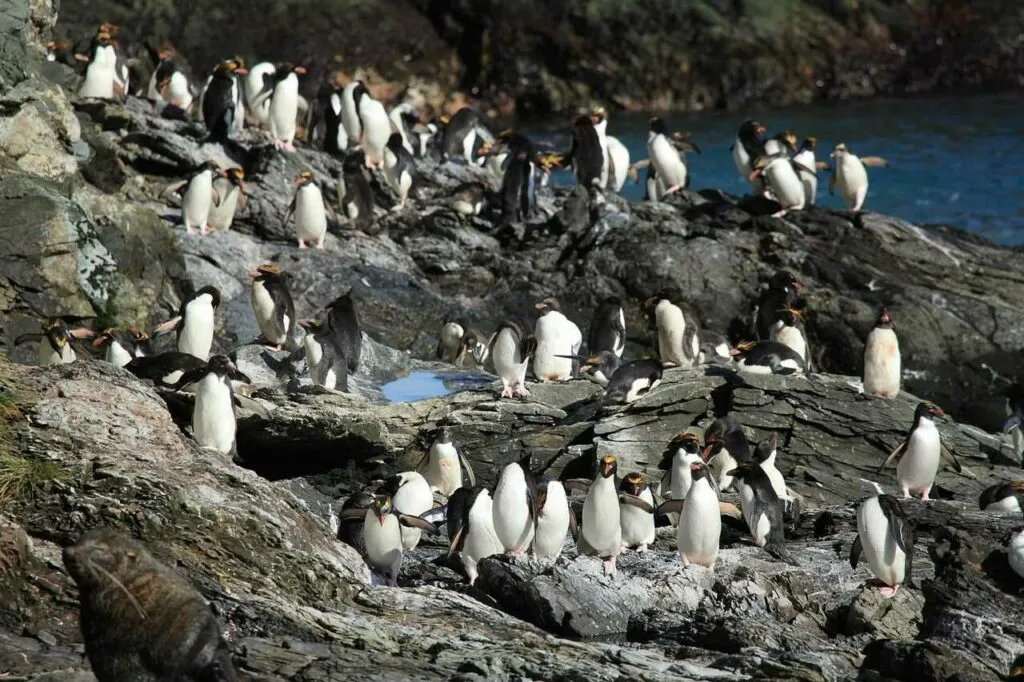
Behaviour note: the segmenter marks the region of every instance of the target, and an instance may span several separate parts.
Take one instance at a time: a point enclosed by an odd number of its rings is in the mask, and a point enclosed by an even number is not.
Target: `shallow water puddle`
[[[382,385],[380,389],[388,403],[399,403],[410,402],[448,395],[459,390],[476,387],[491,382],[493,378],[477,374],[452,372],[448,373],[441,373],[430,371],[414,371],[408,375]]]

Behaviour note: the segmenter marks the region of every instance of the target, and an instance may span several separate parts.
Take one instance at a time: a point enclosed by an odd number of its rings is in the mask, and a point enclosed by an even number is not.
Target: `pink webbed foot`
[[[663,196],[668,196],[682,189],[682,186],[677,184],[670,187],[664,192]]]
[[[529,391],[524,384],[520,382],[516,386],[513,392],[514,397],[518,397],[527,398],[531,395]]]
[[[616,562],[615,557],[611,557],[603,561],[603,566],[604,574],[610,576],[615,576],[617,571]]]
[[[200,234],[205,236],[211,234],[212,232],[208,224],[204,224],[201,228],[200,230]]]
[[[316,242],[315,247],[318,250],[323,250],[324,248],[324,238],[322,237]]]
[[[513,388],[508,384],[503,382],[503,389],[500,395],[500,398],[510,398],[514,397]]]
[[[308,248],[304,240],[300,239],[298,241],[298,248],[301,249],[306,249]]]
[[[899,585],[894,586],[885,586],[880,589],[880,593],[883,597],[887,598],[891,598],[895,596],[899,589]]]

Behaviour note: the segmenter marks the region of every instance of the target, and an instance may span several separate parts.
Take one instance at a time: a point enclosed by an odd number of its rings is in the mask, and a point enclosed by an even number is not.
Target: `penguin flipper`
[[[579,536],[579,528],[577,518],[571,506],[572,505],[568,505],[569,515],[569,526],[570,532],[574,540],[577,540]]]
[[[432,523],[419,517],[405,514],[397,514],[400,524],[407,527],[418,528],[432,534],[439,534],[439,529]]]
[[[628,493],[620,492],[618,496],[618,499],[621,504],[627,504],[634,507],[651,514],[655,513],[655,508],[649,503],[638,497]]]
[[[662,515],[673,514],[677,514],[681,513],[685,499],[670,499],[665,501],[657,507],[656,512]]]
[[[588,492],[591,484],[591,480],[578,478],[576,479],[568,479],[562,482],[567,491],[575,490],[584,493]]]
[[[886,167],[888,164],[887,160],[881,157],[873,156],[869,156],[865,157],[860,157],[860,161],[864,166],[873,167]]]
[[[153,331],[153,336],[169,333],[175,330],[183,318],[179,315],[157,326]]]
[[[849,556],[849,561],[852,568],[856,568],[860,559],[863,550],[861,537],[858,533],[852,545]]]
[[[18,336],[13,342],[15,346],[28,342],[38,341],[42,341],[44,334],[40,333],[27,333]]]
[[[357,507],[346,509],[344,509],[339,512],[338,517],[339,521],[344,520],[363,519],[366,514],[366,509]]]
[[[465,473],[470,488],[476,487],[476,475],[470,462],[461,449],[456,448],[457,455]]]
[[[798,566],[800,565],[789,553],[785,546],[780,543],[769,542],[765,547],[765,550],[773,557],[793,566]]]
[[[723,501],[719,501],[719,511],[721,516],[731,519],[737,520],[742,522],[743,518],[742,511],[733,503]],[[714,485],[717,490],[717,481],[715,481]],[[742,529],[745,530],[747,526],[743,525]]]
[[[880,473],[891,463],[899,459],[905,451],[909,440],[904,440],[891,452],[887,458],[878,469],[876,473]]]
[[[286,212],[282,225],[285,228],[294,213],[296,205],[297,197],[297,193],[293,198]]]
[[[957,474],[962,473],[962,467],[956,457],[954,452],[949,449],[946,445],[940,444],[940,454],[949,461]]]

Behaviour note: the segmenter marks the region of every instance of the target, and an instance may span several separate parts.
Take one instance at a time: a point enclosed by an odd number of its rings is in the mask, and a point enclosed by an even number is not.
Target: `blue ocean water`
[[[751,116],[767,127],[769,135],[785,129],[793,130],[800,139],[811,136],[818,138],[817,160],[825,161],[836,144],[843,141],[858,156],[883,156],[890,164],[885,168],[869,168],[869,191],[865,209],[896,216],[917,224],[944,224],[972,231],[1004,245],[1024,245],[1024,126],[1019,125],[1024,93],[902,99],[878,99],[777,109],[755,109],[745,112],[709,112],[663,116],[670,130],[689,131],[703,154],[688,154],[692,189],[715,188],[742,195],[749,186],[736,170],[729,152],[740,122]],[[629,147],[632,162],[646,157],[647,115],[610,113],[609,132]],[[531,130],[536,138],[552,141],[557,148],[568,149],[568,120]],[[828,196],[828,173],[819,173],[818,204],[841,208],[840,198]],[[622,193],[631,200],[643,199],[644,185],[628,183]],[[572,184],[571,175],[559,171],[551,181]]]

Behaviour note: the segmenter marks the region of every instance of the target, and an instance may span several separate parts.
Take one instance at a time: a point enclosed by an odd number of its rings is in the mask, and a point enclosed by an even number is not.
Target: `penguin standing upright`
[[[813,136],[804,139],[793,160],[804,191],[805,205],[812,205],[816,202],[817,180],[817,162],[815,156],[817,141]]]
[[[296,190],[291,203],[287,210],[283,223],[286,226],[290,218],[294,215],[299,249],[307,249],[307,242],[313,242],[316,249],[323,250],[327,228],[327,213],[322,192],[311,170],[303,170],[298,176],[295,182]]]
[[[502,141],[508,148],[509,156],[502,179],[500,192],[502,224],[527,220],[532,215],[536,200],[536,176],[537,170],[536,153],[531,142],[523,135],[513,132]]]
[[[659,199],[689,186],[689,178],[686,165],[676,147],[669,139],[664,122],[658,116],[650,119],[647,145],[648,155],[660,182],[664,184],[665,188],[660,194]]]
[[[120,69],[117,47],[110,33],[102,30],[96,34],[91,43],[83,82],[78,91],[78,96],[83,98],[118,99],[125,95],[128,89],[127,72]]]
[[[395,508],[399,513],[418,517],[433,507],[433,497],[430,486],[421,474],[413,471],[404,471],[391,477],[385,481],[383,489],[391,498]],[[408,551],[414,549],[420,541],[422,530],[415,527],[402,527],[401,532],[403,550]]]
[[[339,350],[346,360],[348,370],[353,373],[357,370],[361,356],[362,340],[361,328],[354,301],[350,292],[337,297],[328,307],[326,323],[333,345]]]
[[[525,385],[527,368],[537,348],[537,338],[524,332],[522,327],[514,321],[507,320],[500,324],[491,340],[489,353],[493,363],[495,372],[501,378],[503,386],[501,398],[529,397],[530,393]]]
[[[779,311],[781,325],[776,325],[771,328],[770,340],[786,345],[804,360],[805,366],[809,367],[811,357],[802,315],[801,311],[787,306]]]
[[[202,95],[201,111],[203,120],[212,141],[224,143],[230,138],[231,134],[239,129],[239,120],[244,118],[245,112],[242,106],[242,86],[238,78],[248,73],[239,59],[229,59],[221,62],[215,67]]]
[[[193,435],[201,448],[213,450],[222,454],[229,454],[234,445],[237,430],[231,379],[237,376],[237,369],[228,357],[223,355],[213,355],[204,367],[184,374],[176,386],[181,389],[190,384],[198,382],[192,417]]]
[[[757,185],[751,177],[753,161],[764,153],[764,145],[759,136],[765,132],[765,128],[758,122],[748,119],[739,128],[736,139],[731,148],[732,157],[737,169],[742,177],[746,179],[757,189]]]
[[[769,157],[774,157],[779,156],[788,158],[791,153],[796,154],[798,150],[796,144],[796,138],[795,134],[787,130],[778,133],[764,141],[762,156]]]
[[[526,455],[520,462],[512,462],[504,467],[495,488],[493,503],[493,520],[495,531],[506,553],[514,556],[524,554],[530,546],[535,532],[536,506],[536,483],[530,468],[530,456]]]
[[[54,364],[69,364],[75,361],[77,357],[72,345],[75,339],[92,338],[95,334],[94,330],[83,328],[70,328],[66,322],[81,319],[69,316],[51,318],[41,321],[42,333],[22,334],[13,341],[16,346],[28,341],[39,341],[37,359],[38,366],[46,366]]]
[[[331,390],[348,391],[348,371],[347,361],[342,351],[338,349],[329,327],[315,320],[299,320],[298,324],[304,328],[303,349],[310,378],[315,385]]]
[[[857,519],[858,533],[850,550],[850,563],[853,568],[857,567],[861,553],[866,555],[871,572],[886,586],[880,590],[882,595],[887,598],[895,595],[900,585],[911,580],[914,537],[914,532],[908,519],[896,498],[885,494],[865,498],[858,508]]]
[[[704,458],[708,463],[720,491],[725,492],[733,485],[733,478],[729,472],[744,463],[751,461],[750,445],[742,426],[737,419],[730,414],[726,415],[715,420],[707,430],[705,436]]]
[[[1018,481],[996,484],[985,489],[979,499],[979,508],[984,511],[1020,513],[1024,508],[1024,481]]]
[[[587,344],[589,353],[594,354],[607,350],[613,352],[616,356],[621,358],[626,343],[626,334],[624,312],[619,297],[610,296],[604,300],[595,312],[590,325]]]
[[[233,222],[236,210],[240,204],[244,207],[246,200],[245,193],[244,172],[241,168],[233,167],[227,169],[219,176],[214,179],[213,188],[215,195],[220,197],[220,202],[210,207],[208,218],[208,227],[212,230],[229,230]]]
[[[682,303],[677,292],[673,292],[659,295],[648,300],[648,305],[653,304],[655,321],[658,332],[658,348],[662,364],[668,366],[691,367],[695,365],[700,349],[699,334],[700,328],[696,317],[690,309]]]
[[[390,496],[379,497],[364,513],[361,509],[344,510],[339,516],[346,518],[356,517],[364,515],[363,538],[365,546],[365,559],[371,569],[383,573],[390,586],[397,586],[397,580],[404,557],[402,530],[408,528],[436,534],[438,529],[429,522],[414,516],[400,513],[396,508]]]
[[[777,434],[773,432],[758,443],[753,452],[753,460],[759,464],[767,476],[777,496],[785,505],[793,502],[794,497],[790,492],[783,476],[776,465],[777,451]]]
[[[802,302],[800,294],[804,286],[788,271],[782,270],[773,274],[767,283],[767,287],[762,290],[755,305],[754,325],[757,340],[770,340],[773,327],[780,327],[782,323],[779,311],[785,308],[799,308]]]
[[[756,342],[747,341],[739,343],[730,353],[734,356],[735,365],[738,371],[756,374],[768,374],[787,375],[802,374],[806,372],[807,368],[803,357],[787,345],[774,341],[760,341]]]
[[[575,529],[575,518],[569,504],[564,486],[560,481],[540,479],[537,484],[536,495],[537,513],[533,546],[534,557],[539,560],[555,559],[560,555],[570,529]]]
[[[663,368],[660,360],[649,358],[625,363],[616,369],[609,381],[604,393],[604,402],[627,404],[634,402],[658,386],[661,382],[663,374]]]
[[[630,167],[630,155],[627,147],[617,138],[607,134],[608,119],[605,107],[598,106],[591,111],[591,119],[601,141],[603,154],[602,181],[602,186],[617,192],[621,191],[627,179]]]
[[[365,84],[360,80],[350,81],[343,89],[341,96],[341,119],[350,145],[359,144],[362,138],[362,127],[359,115],[358,103],[362,96],[367,93]]]
[[[777,156],[773,157],[763,156],[756,159],[753,164],[749,179],[753,185],[758,177],[763,179],[773,198],[780,206],[780,210],[774,213],[771,217],[780,218],[792,211],[798,211],[804,207],[805,201],[803,185],[791,160],[785,156]]]
[[[880,311],[877,321],[866,341],[864,355],[863,389],[865,394],[883,397],[895,397],[900,393],[901,373],[901,358],[898,341],[893,323],[887,309],[883,307]]]
[[[783,505],[776,493],[768,476],[758,463],[752,461],[741,464],[729,473],[735,480],[740,499],[740,505],[743,515],[755,544],[766,549],[770,554],[789,563],[794,563],[784,546],[783,514]]]
[[[172,45],[165,43],[158,51],[158,64],[150,78],[147,90],[147,98],[155,103],[164,102],[183,111],[188,111],[192,105],[193,97],[187,65],[180,57]]]
[[[207,235],[210,231],[208,221],[212,206],[219,205],[219,195],[214,191],[213,183],[214,177],[226,177],[214,161],[206,161],[196,167],[191,171],[187,180],[172,184],[165,189],[162,194],[177,190],[187,183],[187,187],[182,200],[182,219],[188,234],[195,234],[197,227],[201,235]]]
[[[306,68],[288,63],[281,63],[276,65],[273,73],[264,76],[264,84],[260,93],[253,102],[254,109],[259,107],[269,98],[270,104],[268,119],[270,132],[274,139],[274,149],[292,152],[296,150],[293,143],[295,137],[299,95],[299,76],[306,73]]]
[[[692,483],[683,503],[677,528],[677,548],[684,565],[695,564],[713,569],[719,549],[721,530],[721,518],[718,494],[713,484],[713,475],[708,467],[702,461],[691,462],[688,466]]]
[[[277,266],[264,264],[248,275],[253,278],[252,291],[252,304],[256,318],[264,340],[279,350],[287,344],[292,335],[296,318],[294,305],[285,277]]]
[[[575,120],[573,127],[571,149],[569,155],[577,184],[586,188],[603,187],[602,176],[604,160],[601,140],[598,135],[593,122],[589,116],[582,116]]]
[[[322,84],[317,94],[316,102],[309,109],[308,138],[311,142],[321,144],[324,151],[333,154],[342,154],[348,149],[348,135],[342,121],[343,99],[343,89],[336,79],[332,82]]]
[[[572,379],[574,371],[574,362],[564,356],[577,356],[582,345],[582,335],[578,327],[560,311],[558,301],[549,297],[534,306],[542,312],[535,325],[535,334],[537,345],[533,361],[533,371],[539,381],[548,382]]]
[[[146,356],[150,338],[147,333],[129,328],[126,333],[113,328],[107,328],[96,337],[93,343],[93,347],[103,347],[105,351],[105,360],[117,367],[125,367],[133,358]]]
[[[398,196],[399,202],[391,209],[395,211],[403,209],[413,181],[414,163],[411,153],[405,148],[402,136],[397,132],[391,134],[383,151],[383,166],[386,179],[389,185]]]
[[[920,493],[922,500],[927,501],[938,471],[941,458],[944,457],[951,462],[955,471],[959,474],[962,469],[955,455],[942,444],[940,435],[934,423],[933,417],[945,414],[939,407],[928,401],[922,401],[916,408],[913,423],[905,440],[896,447],[878,469],[879,474],[892,460],[898,460],[896,478],[905,498],[910,498],[912,493]]]
[[[473,585],[478,576],[477,565],[479,561],[486,557],[502,553],[504,549],[494,529],[493,516],[493,502],[487,490],[481,487],[463,487],[454,491],[448,501],[446,512],[446,521],[450,540],[448,556],[456,551],[460,552],[463,567],[466,572],[469,584]]]
[[[204,286],[182,302],[177,316],[160,325],[154,330],[154,334],[164,334],[177,329],[177,351],[185,353],[189,353],[202,360],[206,361],[209,357],[215,326],[215,313],[220,304],[221,298],[219,290],[212,286]]]
[[[441,147],[442,159],[453,158],[462,158],[468,163],[472,163],[478,135],[477,130],[479,119],[478,115],[469,107],[463,107],[453,114],[448,120],[442,131],[441,140]]]
[[[645,552],[650,544],[655,541],[655,519],[653,514],[646,510],[622,500],[620,494],[620,512],[621,540],[624,547],[634,549],[638,552]],[[653,508],[654,502],[654,497],[646,479],[640,472],[632,472],[624,477],[619,484],[619,492],[634,498],[638,498]]]
[[[364,490],[355,492],[343,502],[338,515],[338,529],[337,536],[340,541],[356,549],[363,557],[366,553],[366,547],[363,533],[365,511],[373,506],[377,498],[370,492]]]
[[[378,101],[370,96],[366,90],[362,90],[357,93],[359,97],[356,103],[361,127],[360,145],[365,155],[365,163],[368,168],[383,170],[385,166],[384,153],[391,135],[391,122],[383,105]]]
[[[683,432],[669,444],[668,449],[671,453],[671,461],[668,473],[670,477],[670,499],[685,499],[692,487],[692,465],[703,462],[699,440],[694,433]]]
[[[474,487],[476,482],[472,467],[463,454],[452,441],[450,429],[443,427],[420,463],[417,469],[423,476],[431,487],[437,489],[443,496],[450,497],[462,484],[464,466],[467,479],[470,487]]]
[[[832,154],[834,161],[829,184],[829,194],[834,194],[837,187],[846,208],[856,212],[861,210],[867,195],[868,187],[868,178],[866,169],[860,158],[849,151],[844,143],[839,143],[835,148]]]
[[[254,65],[249,69],[244,81],[244,89],[246,114],[255,125],[264,126],[269,125],[271,99],[262,95],[266,85],[271,82],[276,71],[276,66],[269,62],[262,62]]]
[[[597,478],[591,483],[583,505],[580,539],[581,550],[586,549],[603,560],[605,575],[614,575],[616,571],[616,559],[622,550],[622,537],[620,509],[616,483],[617,462],[614,456],[608,455],[600,459]]]
[[[367,230],[372,224],[374,213],[374,197],[373,190],[365,174],[365,156],[359,151],[347,155],[342,165],[342,171],[337,184],[337,193],[338,203],[348,220],[360,229]]]
[[[435,354],[436,358],[443,362],[454,363],[459,350],[460,343],[469,325],[464,319],[452,319],[449,317],[444,320]]]

